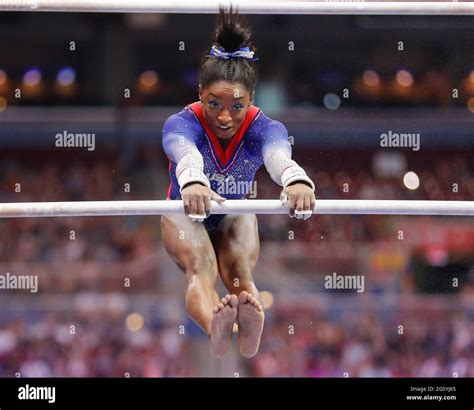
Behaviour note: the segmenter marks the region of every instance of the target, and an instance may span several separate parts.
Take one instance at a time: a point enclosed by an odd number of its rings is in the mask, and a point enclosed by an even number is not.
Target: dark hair
[[[258,72],[256,63],[242,58],[221,59],[215,56],[209,57],[204,56],[201,62],[200,76],[199,80],[202,90],[216,81],[227,81],[240,83],[244,85],[248,91],[253,92],[256,86],[258,77]],[[219,7],[219,13],[216,19],[216,23],[214,33],[212,39],[212,45],[223,48],[226,52],[233,52],[243,47],[249,47],[251,51],[257,51],[251,42],[251,28],[248,20],[239,15],[237,10],[233,10],[232,5],[227,13],[223,7]],[[209,55],[209,50],[205,53]]]

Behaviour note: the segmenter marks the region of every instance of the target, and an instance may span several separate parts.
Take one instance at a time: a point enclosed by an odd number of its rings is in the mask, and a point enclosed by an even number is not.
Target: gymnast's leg
[[[242,355],[246,357],[252,357],[257,353],[263,328],[264,320],[263,301],[252,276],[258,259],[260,249],[257,219],[255,215],[226,215],[219,225],[217,230],[211,236],[217,256],[219,271],[224,284],[230,293],[239,297],[238,317],[239,333],[239,344]]]
[[[187,311],[191,317],[209,336],[213,353],[219,357],[226,353],[230,346],[232,337],[232,329],[237,317],[237,309],[238,301],[236,295],[227,295],[220,300],[215,288],[218,270],[215,252],[205,227],[202,223],[192,222],[188,216],[184,215],[161,216],[161,236],[166,250],[186,275],[188,282],[185,303]]]

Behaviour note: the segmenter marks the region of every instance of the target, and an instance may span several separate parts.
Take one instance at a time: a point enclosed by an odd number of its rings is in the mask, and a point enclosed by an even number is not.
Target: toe
[[[239,301],[236,295],[231,295],[229,300],[229,304],[233,307],[237,306]]]
[[[219,303],[217,307],[220,309],[218,310],[222,310],[224,307],[225,306],[221,303]]]
[[[228,303],[228,299],[225,297],[224,296],[221,300],[222,304],[225,305]]]
[[[239,303],[246,303],[247,301],[248,292],[247,291],[244,291],[240,292],[239,296],[238,300],[239,298]]]

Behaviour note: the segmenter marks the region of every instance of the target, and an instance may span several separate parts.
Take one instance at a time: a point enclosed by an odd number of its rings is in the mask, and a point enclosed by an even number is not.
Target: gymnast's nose
[[[219,114],[217,118],[220,126],[228,126],[232,120],[232,118],[228,109],[224,109]]]

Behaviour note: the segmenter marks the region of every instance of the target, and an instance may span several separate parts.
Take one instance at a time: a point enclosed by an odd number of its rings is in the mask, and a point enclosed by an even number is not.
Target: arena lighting
[[[5,97],[1,96],[0,97],[0,113],[6,110],[6,109],[8,105],[8,103]]]
[[[65,67],[60,70],[59,71],[56,80],[59,85],[62,86],[66,87],[71,85],[75,82],[76,78],[76,74],[74,69],[70,67]]]
[[[36,68],[32,68],[28,70],[24,73],[23,80],[24,85],[34,87],[40,84],[42,77],[40,70]]]
[[[396,79],[397,83],[405,87],[410,87],[413,83],[413,77],[411,73],[409,71],[405,70],[399,70],[396,74]]]
[[[274,303],[274,298],[273,293],[269,291],[264,290],[259,292],[261,296],[263,301],[263,305],[265,309],[268,309],[272,307]]]
[[[130,201],[92,201],[56,202],[4,203],[0,203],[0,218],[33,217],[105,216],[158,215],[171,215],[184,213],[182,200],[132,200]],[[443,215],[474,216],[474,201],[444,201],[410,200],[316,200],[314,214],[372,214],[395,215]],[[211,214],[288,214],[288,208],[282,205],[281,200],[228,200],[220,204],[212,201]]]
[[[328,15],[332,14],[359,15],[463,15],[474,14],[474,2],[392,2],[338,1],[315,2],[311,1],[267,1],[242,0],[231,2],[244,14],[319,14]],[[219,0],[159,0],[39,0],[0,0],[0,11],[42,11],[65,12],[109,12],[132,13],[178,13],[211,14],[217,13],[219,6],[226,2]]]
[[[132,332],[136,332],[140,331],[143,327],[144,323],[144,319],[142,315],[138,313],[130,313],[126,318],[125,322],[128,330]]]
[[[1,69],[0,70],[0,86],[5,85],[8,80],[8,77],[5,71]]]
[[[373,87],[374,86],[378,86],[380,83],[380,78],[376,71],[372,70],[366,70],[363,74],[362,78],[365,85]]]
[[[141,87],[145,89],[149,89],[154,87],[158,85],[159,81],[159,77],[156,71],[152,70],[146,70],[140,75],[139,79],[139,83]]]
[[[469,98],[469,99],[467,103],[467,107],[470,112],[474,113],[474,97],[473,97]]]
[[[403,182],[406,188],[407,188],[411,190],[415,190],[419,188],[420,182],[418,175],[414,172],[413,171],[409,171],[404,175]]]

